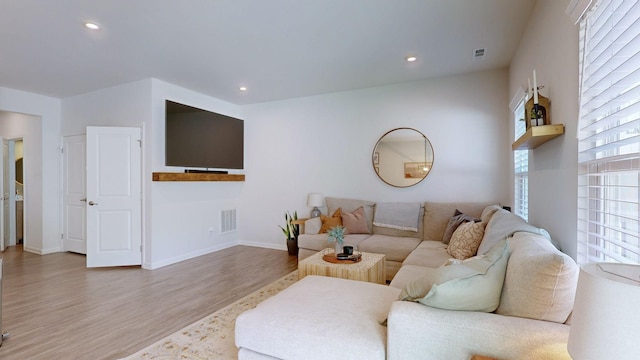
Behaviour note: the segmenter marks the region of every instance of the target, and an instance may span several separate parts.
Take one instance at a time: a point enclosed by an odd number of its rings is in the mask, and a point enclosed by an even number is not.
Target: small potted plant
[[[298,255],[297,237],[298,239],[298,226],[292,222],[298,219],[297,211],[295,211],[292,217],[287,211],[285,214],[285,226],[280,226],[286,238],[287,243],[287,247],[289,255]]]
[[[342,247],[344,243],[344,239],[346,228],[340,225],[339,225],[332,228],[327,232],[328,236],[328,243],[334,243],[334,247],[336,255],[342,252]]]

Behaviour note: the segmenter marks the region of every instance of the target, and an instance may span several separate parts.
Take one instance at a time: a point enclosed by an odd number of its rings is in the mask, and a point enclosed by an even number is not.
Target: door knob
[[[88,204],[91,206],[97,205],[99,204],[93,201],[89,201]]]

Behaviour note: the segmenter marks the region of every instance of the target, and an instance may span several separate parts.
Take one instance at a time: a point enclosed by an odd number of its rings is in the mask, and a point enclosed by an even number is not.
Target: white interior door
[[[86,238],[86,183],[85,179],[86,171],[86,135],[64,136],[63,143],[63,210],[63,250],[67,251],[86,254],[87,245]]]
[[[141,205],[141,130],[137,128],[109,127],[87,127],[86,171],[87,203],[86,209],[87,221],[87,267],[141,265],[141,236],[142,232]]]
[[[4,251],[8,244],[10,224],[9,213],[9,173],[8,168],[10,163],[12,164],[9,159],[9,149],[8,140],[1,138],[2,140],[3,155],[2,156],[2,167],[0,167],[0,179],[2,179],[0,186],[0,198],[2,202],[0,209],[0,232],[0,251]]]

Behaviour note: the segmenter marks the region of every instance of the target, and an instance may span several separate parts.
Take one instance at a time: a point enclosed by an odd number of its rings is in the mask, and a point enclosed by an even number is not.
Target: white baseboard
[[[145,262],[141,265],[143,269],[151,270],[156,269],[190,259],[232,247],[238,245],[257,247],[264,248],[287,251],[287,247],[286,244],[278,244],[247,241],[235,241],[204,249],[156,262]]]
[[[225,249],[233,246],[238,245],[237,242],[231,242],[216,246],[203,249],[189,253],[167,259],[160,261],[150,263],[145,261],[142,265],[143,269],[151,270],[156,269],[200,256],[204,255]]]
[[[23,251],[40,255],[44,255],[54,253],[62,252],[63,250],[59,248],[55,247],[57,248],[41,249],[27,246],[23,246]]]
[[[268,243],[256,242],[239,240],[237,244],[240,245],[265,248],[279,250],[283,250],[287,251],[287,247],[286,244],[278,244]]]

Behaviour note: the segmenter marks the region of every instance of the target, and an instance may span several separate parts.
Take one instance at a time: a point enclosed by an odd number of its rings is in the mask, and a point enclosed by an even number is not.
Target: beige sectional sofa
[[[448,223],[456,209],[473,217],[480,218],[482,211],[488,206],[495,203],[457,202],[446,203],[426,202],[419,207],[419,217],[420,221],[417,227],[417,231],[401,230],[374,225],[375,203],[370,201],[327,197],[326,202],[328,214],[334,214],[339,208],[344,212],[355,212],[359,207],[363,207],[369,232],[365,234],[348,234],[345,238],[345,245],[355,246],[359,251],[386,254],[386,277],[390,281],[408,258],[408,264],[417,264],[432,267],[438,267],[451,257],[446,251],[446,245],[441,242]],[[327,234],[323,233],[317,233],[320,225],[312,223],[320,221],[320,218],[307,220],[304,227],[304,233],[300,234],[298,239],[299,255],[299,261],[328,247]]]
[[[474,203],[441,203],[425,202],[420,208],[421,223],[418,236],[403,236],[396,230],[371,227],[371,234],[348,235],[347,244],[357,245],[361,251],[385,253],[389,258],[390,282],[389,286],[335,278],[308,276],[249,311],[240,315],[236,322],[236,344],[239,349],[239,359],[323,359],[330,358],[353,359],[469,359],[476,354],[502,359],[570,359],[566,349],[578,272],[575,262],[556,248],[546,232],[533,226],[498,206]],[[464,261],[453,261],[441,239],[456,209],[472,217],[483,220],[484,231],[477,255]],[[300,237],[301,257],[307,256],[326,247],[326,234],[305,234]],[[362,205],[362,201],[343,199],[327,199],[329,212],[340,207],[352,212]],[[445,279],[441,276],[450,272],[468,273],[458,278]],[[487,299],[495,303],[490,306],[476,304]],[[415,297],[416,290],[426,285],[424,292]],[[494,288],[487,298],[484,288]],[[369,216],[375,209],[375,204],[370,203]],[[488,264],[481,270],[480,262]]]

